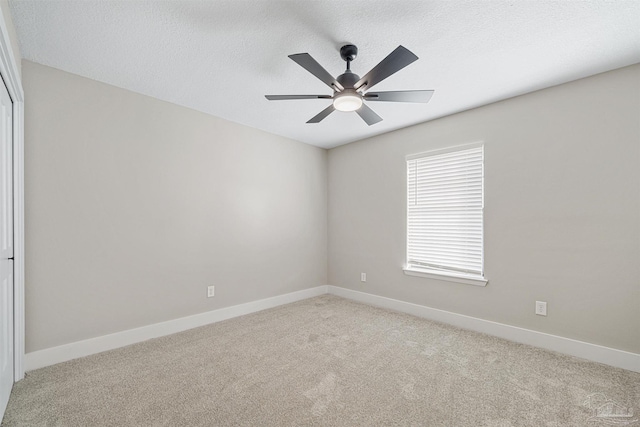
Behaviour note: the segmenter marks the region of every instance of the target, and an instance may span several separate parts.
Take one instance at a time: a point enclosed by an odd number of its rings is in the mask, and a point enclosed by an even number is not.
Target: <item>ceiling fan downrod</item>
[[[354,60],[355,60],[357,56],[358,50],[356,46],[351,44],[343,45],[340,49],[340,55],[343,60],[347,62],[347,70],[350,70],[350,63]]]

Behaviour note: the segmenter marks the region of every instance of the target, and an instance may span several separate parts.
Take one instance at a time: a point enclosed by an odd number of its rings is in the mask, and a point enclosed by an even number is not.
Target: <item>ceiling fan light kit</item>
[[[399,46],[378,64],[362,78],[351,71],[351,63],[357,56],[358,50],[355,45],[347,44],[340,49],[341,58],[348,64],[344,73],[335,78],[328,73],[313,57],[307,53],[288,55],[293,60],[330,87],[333,91],[333,95],[265,95],[268,100],[330,99],[333,103],[311,119],[306,123],[319,123],[335,110],[347,112],[355,111],[369,126],[379,122],[383,119],[367,106],[363,101],[427,103],[433,94],[434,90],[393,91],[383,92],[366,92],[375,85],[418,59],[418,57],[403,46]]]
[[[363,103],[362,96],[352,89],[345,89],[345,91],[335,94],[333,98],[333,107],[337,110],[345,112],[349,112],[357,110],[361,107]]]

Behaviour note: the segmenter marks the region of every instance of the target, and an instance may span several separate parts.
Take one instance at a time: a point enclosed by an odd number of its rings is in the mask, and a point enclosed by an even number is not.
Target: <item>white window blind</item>
[[[408,187],[408,211],[407,248],[408,268],[431,270],[483,277],[483,149],[482,145],[460,147],[453,150],[441,151],[412,156],[407,159]]]

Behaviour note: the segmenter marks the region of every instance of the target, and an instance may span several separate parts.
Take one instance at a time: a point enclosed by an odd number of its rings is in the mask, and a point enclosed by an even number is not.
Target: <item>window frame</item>
[[[480,286],[486,286],[488,282],[484,268],[485,244],[484,226],[485,218],[485,177],[484,168],[485,162],[484,141],[467,144],[459,145],[407,155],[405,158],[405,206],[406,210],[405,215],[405,265],[403,268],[404,274],[411,276],[415,276]],[[465,273],[448,270],[430,269],[427,267],[420,267],[409,264],[409,196],[408,192],[409,182],[409,161],[417,159],[471,149],[482,148],[482,213],[481,254],[482,274],[477,274]]]

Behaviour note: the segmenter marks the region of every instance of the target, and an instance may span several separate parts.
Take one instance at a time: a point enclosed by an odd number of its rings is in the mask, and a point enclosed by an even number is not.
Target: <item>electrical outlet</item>
[[[547,314],[547,302],[537,301],[536,300],[535,310],[535,314],[537,315],[546,316]]]
[[[207,291],[207,297],[210,298],[215,296],[215,286],[208,286]]]
[[[366,273],[361,273],[361,282],[366,282]]]

